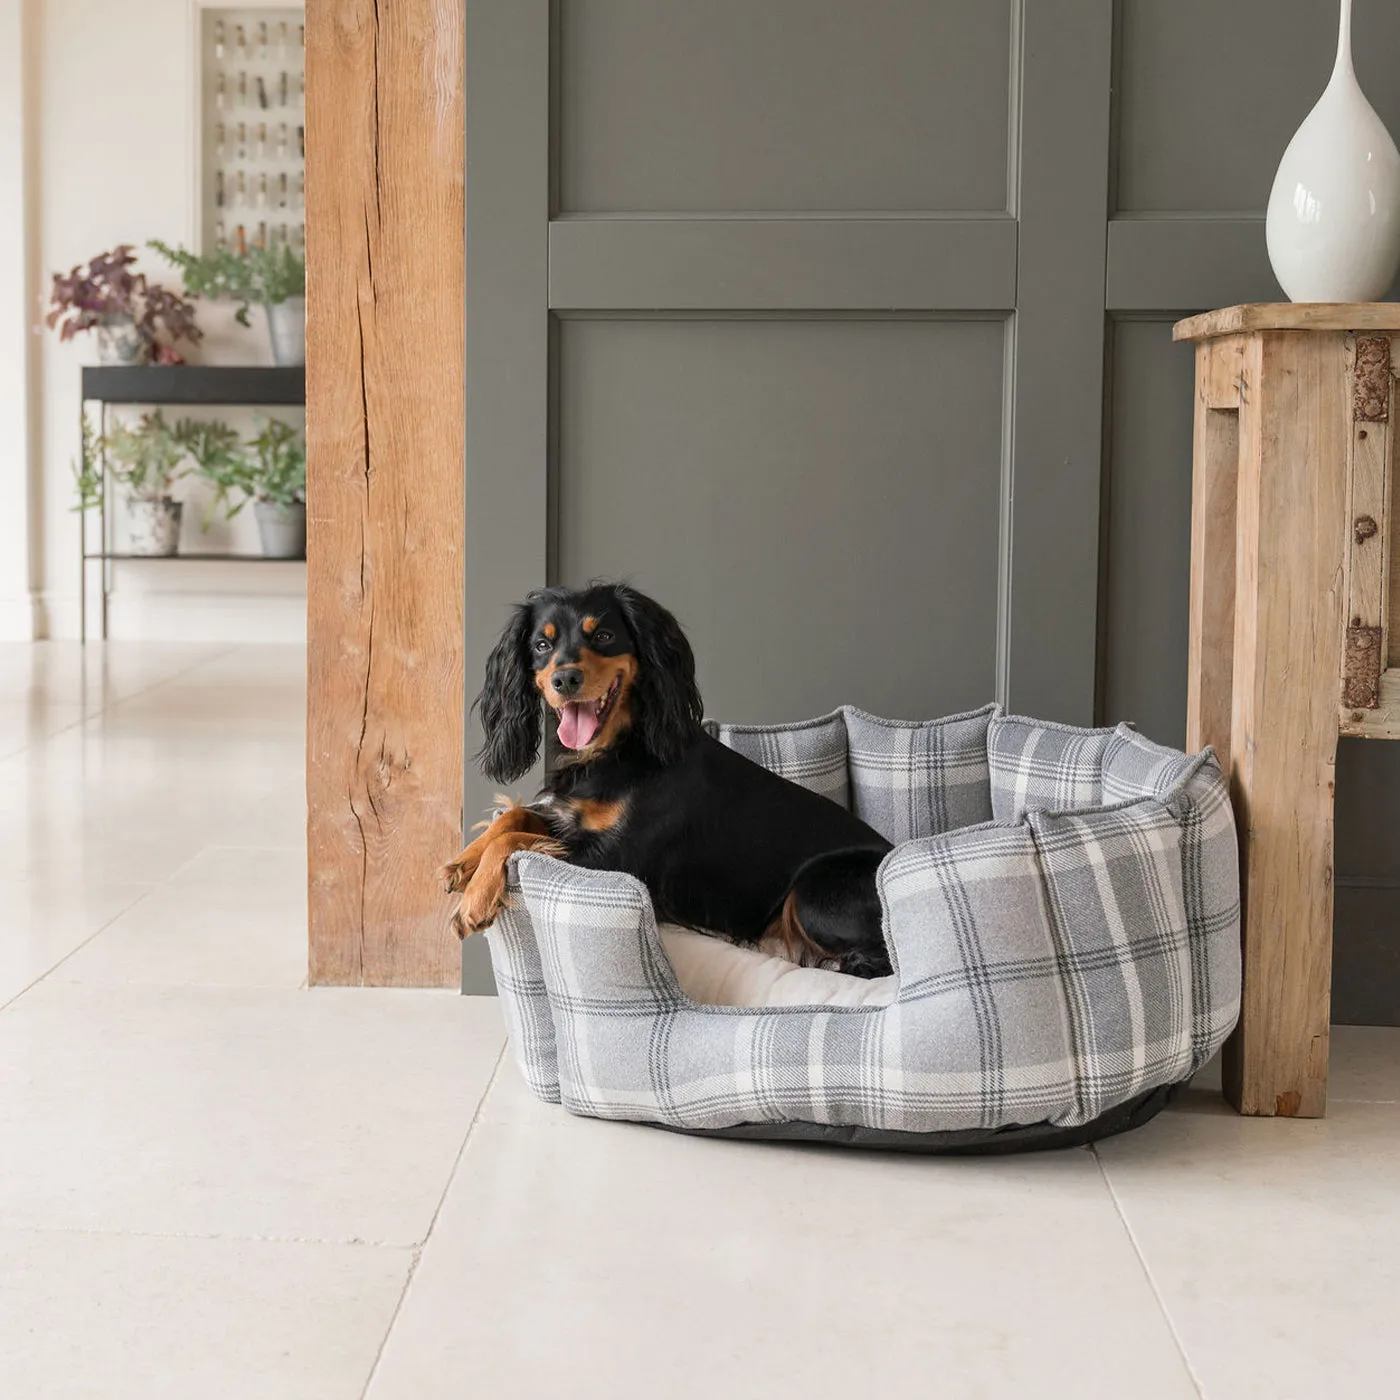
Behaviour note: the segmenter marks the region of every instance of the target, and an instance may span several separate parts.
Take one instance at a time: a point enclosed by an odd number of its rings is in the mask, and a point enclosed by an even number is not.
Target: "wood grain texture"
[[[1386,654],[1388,667],[1400,667],[1400,619],[1394,615],[1394,610],[1400,602],[1400,528],[1396,528],[1394,512],[1400,504],[1400,482],[1396,481],[1400,473],[1400,465],[1396,462],[1400,454],[1400,434],[1392,432],[1391,438],[1392,456],[1387,503],[1387,536],[1389,557],[1386,616]]]
[[[1391,668],[1380,676],[1378,705],[1373,709],[1342,711],[1341,733],[1353,737],[1390,740],[1400,740],[1400,668]]]
[[[1221,410],[1238,410],[1245,390],[1244,363],[1249,338],[1243,335],[1216,338],[1202,344],[1199,348],[1208,352],[1204,360],[1198,360],[1198,397],[1202,397],[1209,408]]]
[[[1381,423],[1389,421],[1391,390],[1391,342],[1389,336],[1366,336],[1357,338],[1354,343],[1352,376],[1353,388],[1353,415],[1357,422]]]
[[[1172,328],[1175,341],[1190,341],[1248,332],[1295,330],[1328,331],[1400,331],[1400,303],[1254,303],[1219,309],[1180,321]]]
[[[1342,657],[1348,442],[1351,424],[1346,338],[1342,333],[1262,334],[1253,337],[1246,358],[1247,391],[1241,404],[1230,779],[1240,828],[1245,916],[1243,1003],[1240,1024],[1225,1057],[1225,1092],[1243,1113],[1319,1117],[1326,1102],[1333,898],[1333,796],[1337,732],[1336,690]]]
[[[1238,338],[1204,343],[1198,346],[1192,493],[1187,718],[1187,747],[1191,752],[1212,745],[1224,770],[1229,771],[1233,675],[1236,547],[1236,504],[1238,481],[1240,387],[1245,343]]]
[[[463,745],[462,599],[463,439],[463,121],[461,0],[309,0],[307,7],[307,332],[310,979],[315,984],[446,986],[454,983],[460,954],[435,869],[460,846]]]
[[[1385,597],[1388,588],[1387,509],[1391,452],[1390,405],[1392,394],[1390,339],[1360,336],[1350,346],[1353,418],[1349,448],[1348,481],[1348,526],[1345,537],[1346,571],[1346,634],[1340,703],[1343,709],[1376,709],[1384,651],[1383,633]]]

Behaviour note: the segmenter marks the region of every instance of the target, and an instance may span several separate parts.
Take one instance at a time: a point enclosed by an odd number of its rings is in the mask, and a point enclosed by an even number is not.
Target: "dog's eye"
[[[605,644],[610,643],[613,639],[613,633],[606,629],[599,629],[593,633],[593,641]]]
[[[552,643],[546,639],[542,638],[535,642],[534,647],[535,652],[539,654],[544,654],[552,650]]]

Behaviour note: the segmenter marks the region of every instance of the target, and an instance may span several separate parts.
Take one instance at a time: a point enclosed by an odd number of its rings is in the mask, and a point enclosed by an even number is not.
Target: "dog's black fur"
[[[659,919],[724,934],[747,944],[775,934],[803,961],[826,961],[858,976],[890,973],[874,876],[891,843],[837,804],[777,776],[704,734],[693,652],[676,619],[661,605],[624,584],[597,584],[578,592],[552,587],[521,603],[490,656],[478,705],[486,738],[480,757],[486,775],[505,785],[523,776],[538,756],[545,706],[555,712],[568,751],[530,807],[511,809],[447,870],[449,888],[467,888],[459,928],[479,927],[493,918],[504,898],[504,855],[493,861],[487,853],[494,840],[512,843],[498,851],[544,846],[581,867],[627,871],[646,883]],[[500,889],[477,890],[473,878],[494,880]]]

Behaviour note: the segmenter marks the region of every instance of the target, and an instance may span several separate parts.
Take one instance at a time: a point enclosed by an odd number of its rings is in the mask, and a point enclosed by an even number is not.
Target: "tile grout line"
[[[1116,1213],[1123,1227],[1152,1295],[1179,1355],[1190,1382],[1200,1400],[1206,1400],[1206,1390],[1192,1363],[1182,1338],[1154,1278],[1138,1240],[1133,1230],[1097,1149],[1097,1145],[1090,1143],[1089,1147]]]
[[[227,644],[196,661],[172,671],[108,704],[104,703],[91,713],[85,713],[72,723],[43,736],[33,743],[28,741],[13,752],[0,756],[0,762],[38,750],[55,738],[74,729],[80,729],[132,700],[146,695],[173,681],[234,654],[239,648],[238,644]],[[0,1004],[0,1014],[43,982],[67,962],[120,919],[135,909],[155,892],[165,887],[198,856],[180,867],[162,882],[151,882],[140,896],[122,908],[46,970]]]
[[[211,657],[204,657],[202,661],[196,661],[189,665],[151,682],[149,686],[143,686],[119,700],[113,700],[111,704],[101,704],[91,714],[85,709],[83,700],[78,700],[77,705],[84,711],[70,724],[62,724],[36,739],[27,739],[16,749],[6,749],[5,753],[0,753],[0,763],[7,763],[32,749],[38,749],[61,734],[66,734],[71,729],[80,729],[118,706],[154,690],[179,676],[188,675],[210,661],[215,661],[228,655],[228,651],[219,651]],[[84,670],[82,690],[87,689],[87,674]]]
[[[41,1225],[10,1221],[0,1216],[0,1233],[39,1235],[74,1235],[104,1237],[127,1237],[150,1240],[219,1243],[283,1244],[305,1246],[340,1247],[409,1251],[419,1248],[415,1242],[367,1239],[360,1237],[347,1238],[230,1232],[166,1231],[159,1230],[70,1225]]]
[[[40,737],[34,742],[27,740],[17,748],[0,755],[0,762],[5,762],[43,746],[52,740],[74,729],[85,727],[89,723],[132,699],[145,695],[175,679],[187,675],[205,665],[224,658],[237,650],[237,644],[229,644],[225,649],[169,673],[109,703],[104,703],[90,713],[85,712],[76,720]],[[86,688],[86,677],[84,673],[82,687]]]
[[[133,699],[146,695],[173,680],[187,675],[205,665],[224,658],[237,650],[237,643],[221,651],[169,673],[111,702],[102,704],[90,713],[84,711],[79,718],[31,741],[28,737],[18,748],[0,754],[0,763],[6,763],[38,749],[52,740],[73,730],[83,728],[95,720]]]
[[[490,1094],[497,1081],[509,1047],[507,1040],[502,1045],[488,1082],[479,1100],[448,1174],[446,1182],[423,1239],[414,1248],[405,1281],[360,1393],[359,1400],[365,1400],[379,1368],[389,1340],[398,1321],[424,1251],[433,1234],[447,1196]]]
[[[184,886],[187,882],[180,881],[180,876],[199,860],[212,851],[270,852],[279,853],[294,852],[305,857],[307,853],[305,843],[300,846],[277,845],[279,846],[221,843],[212,843],[202,847],[193,855],[168,875],[163,885],[179,884]]]
[[[129,904],[124,906],[51,966],[9,998],[0,1003],[0,1013],[6,1011],[16,1002],[50,977],[60,968],[119,920],[135,909],[153,894],[159,891],[164,886],[153,883]]]

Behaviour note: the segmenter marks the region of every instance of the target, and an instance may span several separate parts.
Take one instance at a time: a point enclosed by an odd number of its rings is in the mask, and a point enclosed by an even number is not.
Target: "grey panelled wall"
[[[1109,226],[1106,306],[1111,319],[1104,511],[1106,553],[1101,604],[1100,703],[1104,718],[1132,718],[1153,738],[1178,745],[1184,734],[1192,373],[1190,348],[1169,345],[1170,321],[1216,305],[1284,299],[1268,265],[1262,222],[1273,174],[1285,145],[1327,80],[1336,44],[1337,5],[1330,0],[1120,0],[1116,14],[1114,211]],[[1343,740],[1338,758],[1334,1018],[1341,1022],[1400,1022],[1400,744]],[[1400,8],[1387,0],[1357,0],[1353,21],[1359,81],[1393,133],[1400,130]]]
[[[998,698],[1050,719],[1133,718],[1152,736],[1179,743],[1184,725],[1186,574],[1192,397],[1190,351],[1169,343],[1172,319],[1210,306],[1278,297],[1263,248],[1262,210],[1277,159],[1329,72],[1337,16],[1331,0],[599,0],[467,0],[467,676],[477,678],[510,602],[542,582],[626,574],[673,606],[694,636],[709,712],[739,721],[798,718],[847,699],[890,714],[929,715]],[[1384,1020],[1373,978],[1347,973],[1348,948],[1387,948],[1371,931],[1400,914],[1400,843],[1377,840],[1368,813],[1400,807],[1400,745],[1344,746],[1339,785],[1339,864],[1363,883],[1339,881],[1337,1010]],[[1400,6],[1358,0],[1357,68],[1382,115],[1400,132]],[[467,945],[463,986],[489,986],[483,948]],[[464,797],[469,821],[491,798],[474,769]],[[1390,982],[1390,1018],[1400,1018],[1400,979]]]
[[[1007,207],[1011,4],[931,4],[916,0],[707,0],[699,4],[650,0],[563,0],[559,7],[558,214],[866,212],[979,212]],[[926,140],[930,133],[957,133],[957,139]]]
[[[617,571],[617,560],[679,608],[695,649],[709,713],[740,723],[819,714],[851,699],[881,714],[911,716],[980,706],[995,691],[1000,414],[1005,322],[925,320],[569,320],[560,333],[559,578],[577,580]]]

